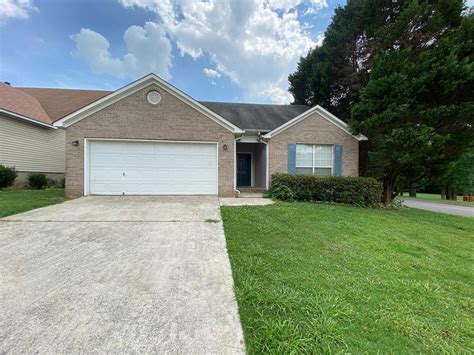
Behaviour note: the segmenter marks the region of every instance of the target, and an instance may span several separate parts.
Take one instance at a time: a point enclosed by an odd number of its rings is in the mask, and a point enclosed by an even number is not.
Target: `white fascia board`
[[[244,132],[241,129],[229,122],[219,115],[209,109],[178,89],[152,73],[151,73],[127,85],[92,103],[62,118],[53,124],[57,127],[67,127],[98,111],[115,103],[128,96],[137,92],[151,84],[156,84],[169,93],[187,104],[230,131],[235,134],[240,134]]]
[[[58,128],[54,126],[37,120],[11,111],[0,108],[0,113],[5,114],[5,115],[10,117],[15,118],[26,121],[33,124],[53,129],[57,129]]]
[[[343,131],[359,141],[367,140],[367,137],[361,134],[356,136],[350,132],[346,123],[335,116],[320,106],[318,105],[310,109],[309,109],[298,116],[289,121],[270,132],[264,135],[263,138],[270,139],[280,133],[309,117],[314,113],[319,113],[321,117],[322,117],[332,123]]]

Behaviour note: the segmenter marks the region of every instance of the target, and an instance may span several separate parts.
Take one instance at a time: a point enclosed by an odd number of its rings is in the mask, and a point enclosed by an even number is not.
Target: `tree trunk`
[[[409,194],[410,197],[415,197],[416,199],[416,194],[417,192],[415,187],[410,187]]]
[[[394,192],[395,180],[394,176],[391,174],[387,174],[389,175],[384,176],[383,185],[383,202],[385,205],[390,204],[393,199],[395,196]]]
[[[448,185],[447,190],[446,199],[449,200],[453,200],[453,192],[451,187],[449,186]]]
[[[453,186],[452,193],[452,200],[457,201],[457,189],[454,187]]]
[[[446,200],[446,188],[444,185],[441,189],[441,198],[442,200]]]
[[[386,205],[390,203],[391,201],[391,189],[390,182],[388,179],[384,179],[383,186],[383,203]]]

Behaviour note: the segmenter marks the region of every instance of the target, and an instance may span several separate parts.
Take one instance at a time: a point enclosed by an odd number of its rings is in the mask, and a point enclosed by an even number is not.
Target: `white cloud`
[[[207,56],[219,72],[227,76],[237,85],[243,89],[247,100],[269,100],[275,102],[291,102],[291,96],[287,91],[288,86],[287,75],[294,71],[300,56],[305,55],[309,49],[316,46],[319,39],[313,39],[305,26],[300,24],[296,7],[304,3],[315,11],[327,5],[325,0],[209,0],[205,1],[187,0],[118,0],[126,7],[141,7],[154,12],[160,17],[166,32],[176,43],[181,54],[195,58]]]
[[[37,9],[33,5],[32,0],[0,0],[0,21],[3,21],[9,18],[14,18],[25,19],[29,17],[29,12]]]
[[[204,68],[203,71],[204,75],[210,78],[220,78],[221,76],[221,74],[216,70],[209,68]]]
[[[320,9],[328,6],[327,1],[325,0],[310,0],[306,1],[302,0],[267,0],[268,5],[273,9],[280,9],[285,10],[287,11],[292,9],[303,3],[306,3],[308,7],[312,9],[316,12],[317,9]]]
[[[124,39],[126,51],[122,58],[113,57],[109,49],[110,44],[106,38],[100,34],[92,30],[84,28],[77,34],[70,37],[76,42],[76,55],[86,61],[90,66],[96,72],[109,74],[116,77],[123,78],[134,78],[153,72],[168,80],[171,76],[169,72],[171,65],[171,43],[161,25],[153,22],[146,22],[144,27],[136,26],[132,26],[127,29],[124,34]]]

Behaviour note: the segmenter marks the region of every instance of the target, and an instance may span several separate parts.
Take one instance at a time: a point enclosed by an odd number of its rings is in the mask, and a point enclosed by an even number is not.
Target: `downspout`
[[[262,134],[259,131],[259,141],[264,144],[265,144],[266,148],[266,188],[268,191],[269,187],[269,147],[268,142],[269,144],[269,138],[266,142]]]
[[[237,162],[236,164],[237,152],[236,147],[237,141],[238,141],[243,137],[244,133],[243,132],[240,136],[235,138],[234,141],[234,160],[233,158],[234,164],[234,191],[237,195],[237,197],[239,196],[241,192],[238,190],[237,189],[237,182],[236,184],[237,176]]]

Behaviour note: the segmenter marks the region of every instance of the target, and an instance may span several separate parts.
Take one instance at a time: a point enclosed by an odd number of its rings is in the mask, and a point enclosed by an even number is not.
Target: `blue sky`
[[[195,98],[200,100],[275,103],[288,103],[291,99],[287,91],[287,75],[295,70],[298,58],[322,40],[322,34],[330,22],[336,6],[345,4],[345,0],[144,0],[0,0],[0,81],[10,81],[13,86],[116,89],[151,71],[159,75]]]

